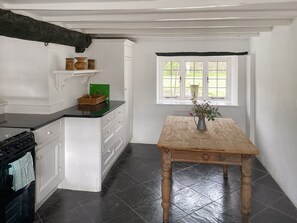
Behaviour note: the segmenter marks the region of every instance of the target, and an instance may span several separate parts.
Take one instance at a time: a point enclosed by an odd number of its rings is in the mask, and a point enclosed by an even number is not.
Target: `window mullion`
[[[185,97],[185,72],[186,68],[185,64],[185,60],[180,60],[181,62],[181,66],[180,75],[181,79],[180,84],[180,91],[181,99],[184,99]]]
[[[207,82],[208,76],[208,61],[209,60],[205,59],[203,61],[203,100],[207,100],[208,98],[208,80]]]

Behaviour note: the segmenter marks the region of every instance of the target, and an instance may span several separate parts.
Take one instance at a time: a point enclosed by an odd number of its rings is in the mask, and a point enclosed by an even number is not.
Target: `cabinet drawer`
[[[115,110],[115,119],[120,119],[118,118],[123,119],[124,117],[124,110],[125,112],[124,106],[121,106]]]
[[[115,132],[115,125],[111,124],[113,125],[108,126],[107,128],[103,129],[102,135],[103,141],[103,150],[108,147],[111,143],[113,143],[114,136]]]
[[[42,144],[50,140],[51,140],[60,135],[61,131],[60,126],[60,120],[59,120],[41,128],[35,131],[34,132],[35,140],[37,144]]]
[[[115,153],[117,154],[121,152],[123,147],[123,143],[124,143],[123,137],[120,137],[116,139],[114,145],[113,145]]]
[[[114,155],[114,151],[113,146],[111,146],[103,153],[102,158],[103,168],[104,170],[104,167],[108,166],[108,165],[111,161],[112,160]]]
[[[104,129],[113,123],[114,115],[113,111],[112,113],[111,111],[110,113],[102,117],[102,128]]]

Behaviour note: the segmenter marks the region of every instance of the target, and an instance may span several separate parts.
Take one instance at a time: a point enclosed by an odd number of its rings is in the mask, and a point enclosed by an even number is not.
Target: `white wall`
[[[86,92],[86,88],[81,85],[81,79],[75,78],[68,80],[65,86],[59,92],[55,86],[55,77],[53,73],[54,70],[65,70],[65,58],[75,56],[74,47],[52,44],[45,46],[44,43],[17,39],[0,36],[0,101],[7,101],[5,112],[22,113],[51,113],[69,106],[76,104],[76,100],[81,94]]]
[[[166,40],[162,41],[146,40],[141,41],[137,41],[134,48],[134,68],[133,93],[134,97],[133,104],[134,108],[133,115],[134,113],[133,137],[132,142],[151,143],[157,143],[164,122],[167,115],[182,113],[185,111],[190,110],[191,106],[156,105],[156,57],[155,52],[193,52],[197,51],[201,52],[210,51],[232,51],[234,52],[249,51],[249,40],[211,40],[189,41],[170,41]],[[238,123],[243,131],[245,131],[245,116],[246,94],[245,96],[246,87],[245,82],[246,62],[244,58],[239,58],[239,107],[219,107],[223,117],[231,117]]]
[[[266,168],[297,207],[297,176],[296,172],[297,168],[297,164],[296,160],[297,154],[297,86],[297,46],[296,42],[297,38],[297,21],[295,20],[290,27],[275,27],[271,33],[263,33],[259,37],[251,39],[251,52],[255,54],[255,61],[256,67],[255,71],[256,89],[256,104],[255,113],[256,117],[255,136],[255,141],[260,150],[260,159]]]

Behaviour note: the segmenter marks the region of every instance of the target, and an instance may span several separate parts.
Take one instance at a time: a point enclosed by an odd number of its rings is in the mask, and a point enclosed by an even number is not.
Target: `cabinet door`
[[[125,142],[126,144],[130,142],[132,138],[133,132],[133,101],[132,82],[132,74],[133,76],[132,69],[132,60],[126,59],[125,60],[125,114],[126,118],[125,129]]]
[[[40,147],[36,152],[36,203],[38,203],[62,181],[63,176],[63,172],[61,168],[62,162],[61,157],[63,157],[61,147],[61,143],[58,136],[47,144]]]

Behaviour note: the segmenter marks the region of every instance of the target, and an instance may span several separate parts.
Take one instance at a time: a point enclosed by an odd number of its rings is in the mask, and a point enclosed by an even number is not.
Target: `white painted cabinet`
[[[127,145],[131,141],[133,133],[133,74],[133,48],[134,42],[127,40],[123,39],[119,40],[113,39],[96,39],[98,40],[93,40],[92,45],[87,51],[88,58],[94,58],[96,61],[96,67],[102,69],[100,75],[95,76],[90,79],[90,83],[95,83],[110,84],[110,100],[124,100],[126,105],[125,106],[125,113],[126,117],[125,119],[124,144]]]
[[[108,172],[124,148],[124,135],[125,111],[125,105],[123,105],[110,113],[106,116],[102,118],[102,140],[103,138],[102,147],[102,182]]]
[[[101,118],[65,118],[65,165],[66,169],[65,174],[65,178],[58,188],[76,190],[97,192],[101,190],[102,182],[108,172],[122,152],[125,147],[124,141],[125,117],[125,103]]]
[[[63,119],[61,119],[39,129],[34,131],[35,139],[37,143],[36,150],[36,204],[35,206],[37,210],[44,202],[56,189],[58,185],[64,178],[65,173],[64,158],[64,150],[62,138],[63,135],[61,130]]]

